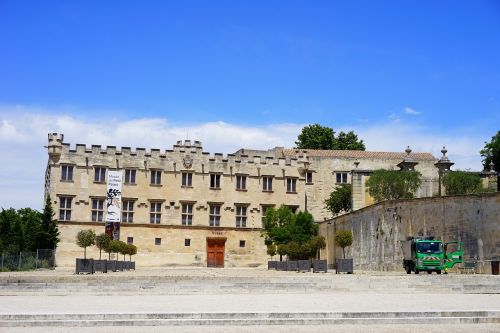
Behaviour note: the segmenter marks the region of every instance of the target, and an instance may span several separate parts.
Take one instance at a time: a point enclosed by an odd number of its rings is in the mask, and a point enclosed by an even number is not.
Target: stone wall
[[[353,231],[354,244],[346,250],[346,257],[354,259],[355,268],[363,270],[402,270],[402,255],[400,241],[409,236],[433,236],[446,242],[455,240],[463,242],[464,260],[476,259],[480,262],[480,266],[486,273],[490,268],[489,260],[500,260],[500,192],[475,195],[441,197],[394,201],[387,201],[320,223],[320,233],[327,238],[327,248],[321,252],[321,257],[327,259],[329,263],[333,263],[336,258],[342,258],[342,249],[335,246],[334,236],[335,230],[346,229]]]

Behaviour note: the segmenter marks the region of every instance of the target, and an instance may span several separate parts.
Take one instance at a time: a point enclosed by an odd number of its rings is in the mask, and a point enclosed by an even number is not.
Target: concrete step
[[[6,314],[0,315],[0,327],[27,327],[50,326],[59,327],[122,326],[182,326],[215,325],[219,326],[232,325],[244,326],[263,325],[321,325],[344,324],[403,324],[407,323],[416,324],[443,324],[500,323],[500,311],[431,311],[427,312],[284,312],[263,313],[257,312],[207,313],[119,313],[73,314]]]

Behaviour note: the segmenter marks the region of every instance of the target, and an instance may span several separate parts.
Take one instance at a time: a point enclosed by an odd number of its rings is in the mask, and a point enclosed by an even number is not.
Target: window
[[[247,206],[236,206],[236,227],[246,227],[247,215]]]
[[[262,225],[264,225],[266,214],[267,210],[270,208],[275,207],[272,205],[262,205],[262,210],[261,208],[262,214]]]
[[[209,224],[211,226],[220,226],[220,211],[221,205],[217,205],[213,204],[215,205],[210,205]]]
[[[244,248],[246,245],[246,241],[244,240],[240,240],[239,242],[239,246],[240,248]]]
[[[193,215],[193,204],[191,203],[185,203],[183,204],[182,205],[182,225],[192,225]]]
[[[185,187],[192,187],[192,173],[188,172],[183,172],[182,175],[182,186]]]
[[[219,189],[220,187],[220,174],[210,174],[210,188],[215,189]]]
[[[308,184],[312,184],[313,182],[313,173],[311,172],[306,172],[306,183]]]
[[[290,193],[295,193],[296,191],[296,183],[297,179],[295,178],[288,178],[286,179],[287,185],[287,192]]]
[[[294,205],[287,205],[287,206],[292,213],[295,214],[297,211],[299,207],[300,206]]]
[[[135,184],[136,180],[136,170],[134,169],[125,169],[125,184]]]
[[[246,184],[247,176],[243,175],[237,175],[236,178],[236,189],[239,190],[246,190]]]
[[[133,237],[127,237],[127,244],[133,244]]]
[[[342,184],[347,183],[347,173],[345,172],[339,172],[341,173],[336,173],[336,183]]]
[[[159,246],[160,244],[161,246],[161,238],[155,238],[155,245]]]
[[[161,183],[161,170],[151,170],[150,175],[151,173],[151,185],[160,185]]]
[[[263,191],[272,191],[272,177],[268,176],[264,176],[262,179]]]
[[[150,224],[160,224],[161,220],[161,209],[162,203],[160,202],[151,202],[150,205]]]
[[[94,182],[98,182],[101,183],[105,182],[106,172],[106,168],[102,167],[95,167]]]
[[[71,219],[71,211],[72,197],[59,197],[59,220],[62,221],[70,221]]]
[[[61,168],[61,180],[64,181],[72,181],[73,179],[73,166],[69,165],[62,165]]]
[[[92,222],[101,222],[103,221],[104,203],[104,199],[92,199],[92,203],[91,216]]]
[[[122,222],[127,223],[133,223],[133,218],[134,214],[133,209],[134,211],[134,201],[132,200],[123,200],[122,217]]]
[[[192,240],[188,239],[185,239],[185,246],[188,247],[190,246],[190,241]]]

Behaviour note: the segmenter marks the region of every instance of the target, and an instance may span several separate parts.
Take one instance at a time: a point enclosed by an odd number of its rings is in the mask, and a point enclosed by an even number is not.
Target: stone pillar
[[[435,165],[438,169],[438,176],[439,180],[438,189],[439,196],[442,196],[444,191],[442,189],[442,177],[445,173],[450,171],[451,166],[455,164],[449,160],[445,155],[447,151],[444,145],[441,151],[443,155],[442,156],[439,161],[435,163]]]

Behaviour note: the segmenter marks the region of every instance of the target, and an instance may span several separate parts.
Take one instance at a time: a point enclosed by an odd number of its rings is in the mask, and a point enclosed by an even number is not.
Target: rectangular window
[[[92,199],[92,205],[91,214],[92,222],[102,222],[103,220],[104,206],[104,199]]]
[[[295,193],[296,191],[296,183],[297,179],[295,178],[288,178],[286,179],[287,185],[287,192],[290,193]]]
[[[210,188],[215,189],[219,189],[220,187],[220,179],[221,175],[219,174],[210,174]]]
[[[127,223],[133,223],[134,211],[134,201],[132,200],[123,200],[122,215],[122,222]]]
[[[313,173],[311,172],[306,172],[306,183],[308,184],[312,184],[313,182]]]
[[[240,248],[244,248],[246,245],[246,241],[244,240],[240,240],[239,245]]]
[[[71,165],[62,165],[61,168],[61,180],[64,181],[72,181],[73,179],[73,166]]]
[[[125,169],[125,184],[135,184],[136,182],[136,170],[134,169]]]
[[[262,225],[264,225],[266,214],[268,209],[273,207],[273,205],[262,205],[261,208],[262,206],[261,212],[262,210]]]
[[[150,224],[160,224],[161,222],[161,210],[162,202],[151,202],[150,205]]]
[[[247,176],[243,175],[237,175],[236,178],[236,189],[239,190],[246,190],[246,184]]]
[[[247,217],[247,206],[236,206],[236,227],[246,227]]]
[[[272,191],[272,182],[273,178],[269,176],[263,176],[262,179],[263,191]]]
[[[161,246],[161,238],[155,238],[155,245],[159,246],[160,244]]]
[[[211,226],[220,226],[220,211],[221,205],[210,205],[209,224]]]
[[[287,206],[294,215],[297,211],[299,207],[300,206],[294,205],[289,205]]]
[[[94,170],[95,171],[94,176],[94,182],[104,183],[105,182],[106,174],[106,168],[102,167],[95,167]]]
[[[151,170],[150,174],[151,176],[151,185],[160,185],[161,183],[161,170]]]
[[[71,219],[71,213],[72,197],[59,197],[59,220],[62,221],[70,221]]]
[[[192,225],[193,215],[193,204],[187,203],[183,204],[182,205],[182,225]]]
[[[127,244],[133,244],[133,237],[127,237]]]
[[[190,243],[191,239],[185,239],[185,246],[188,247],[190,246]]]
[[[180,184],[184,187],[192,187],[192,173],[190,172],[183,172],[182,175],[182,184]]]
[[[344,184],[347,183],[347,175],[349,175],[345,172],[338,172],[340,173],[336,173],[336,183],[340,184]]]

